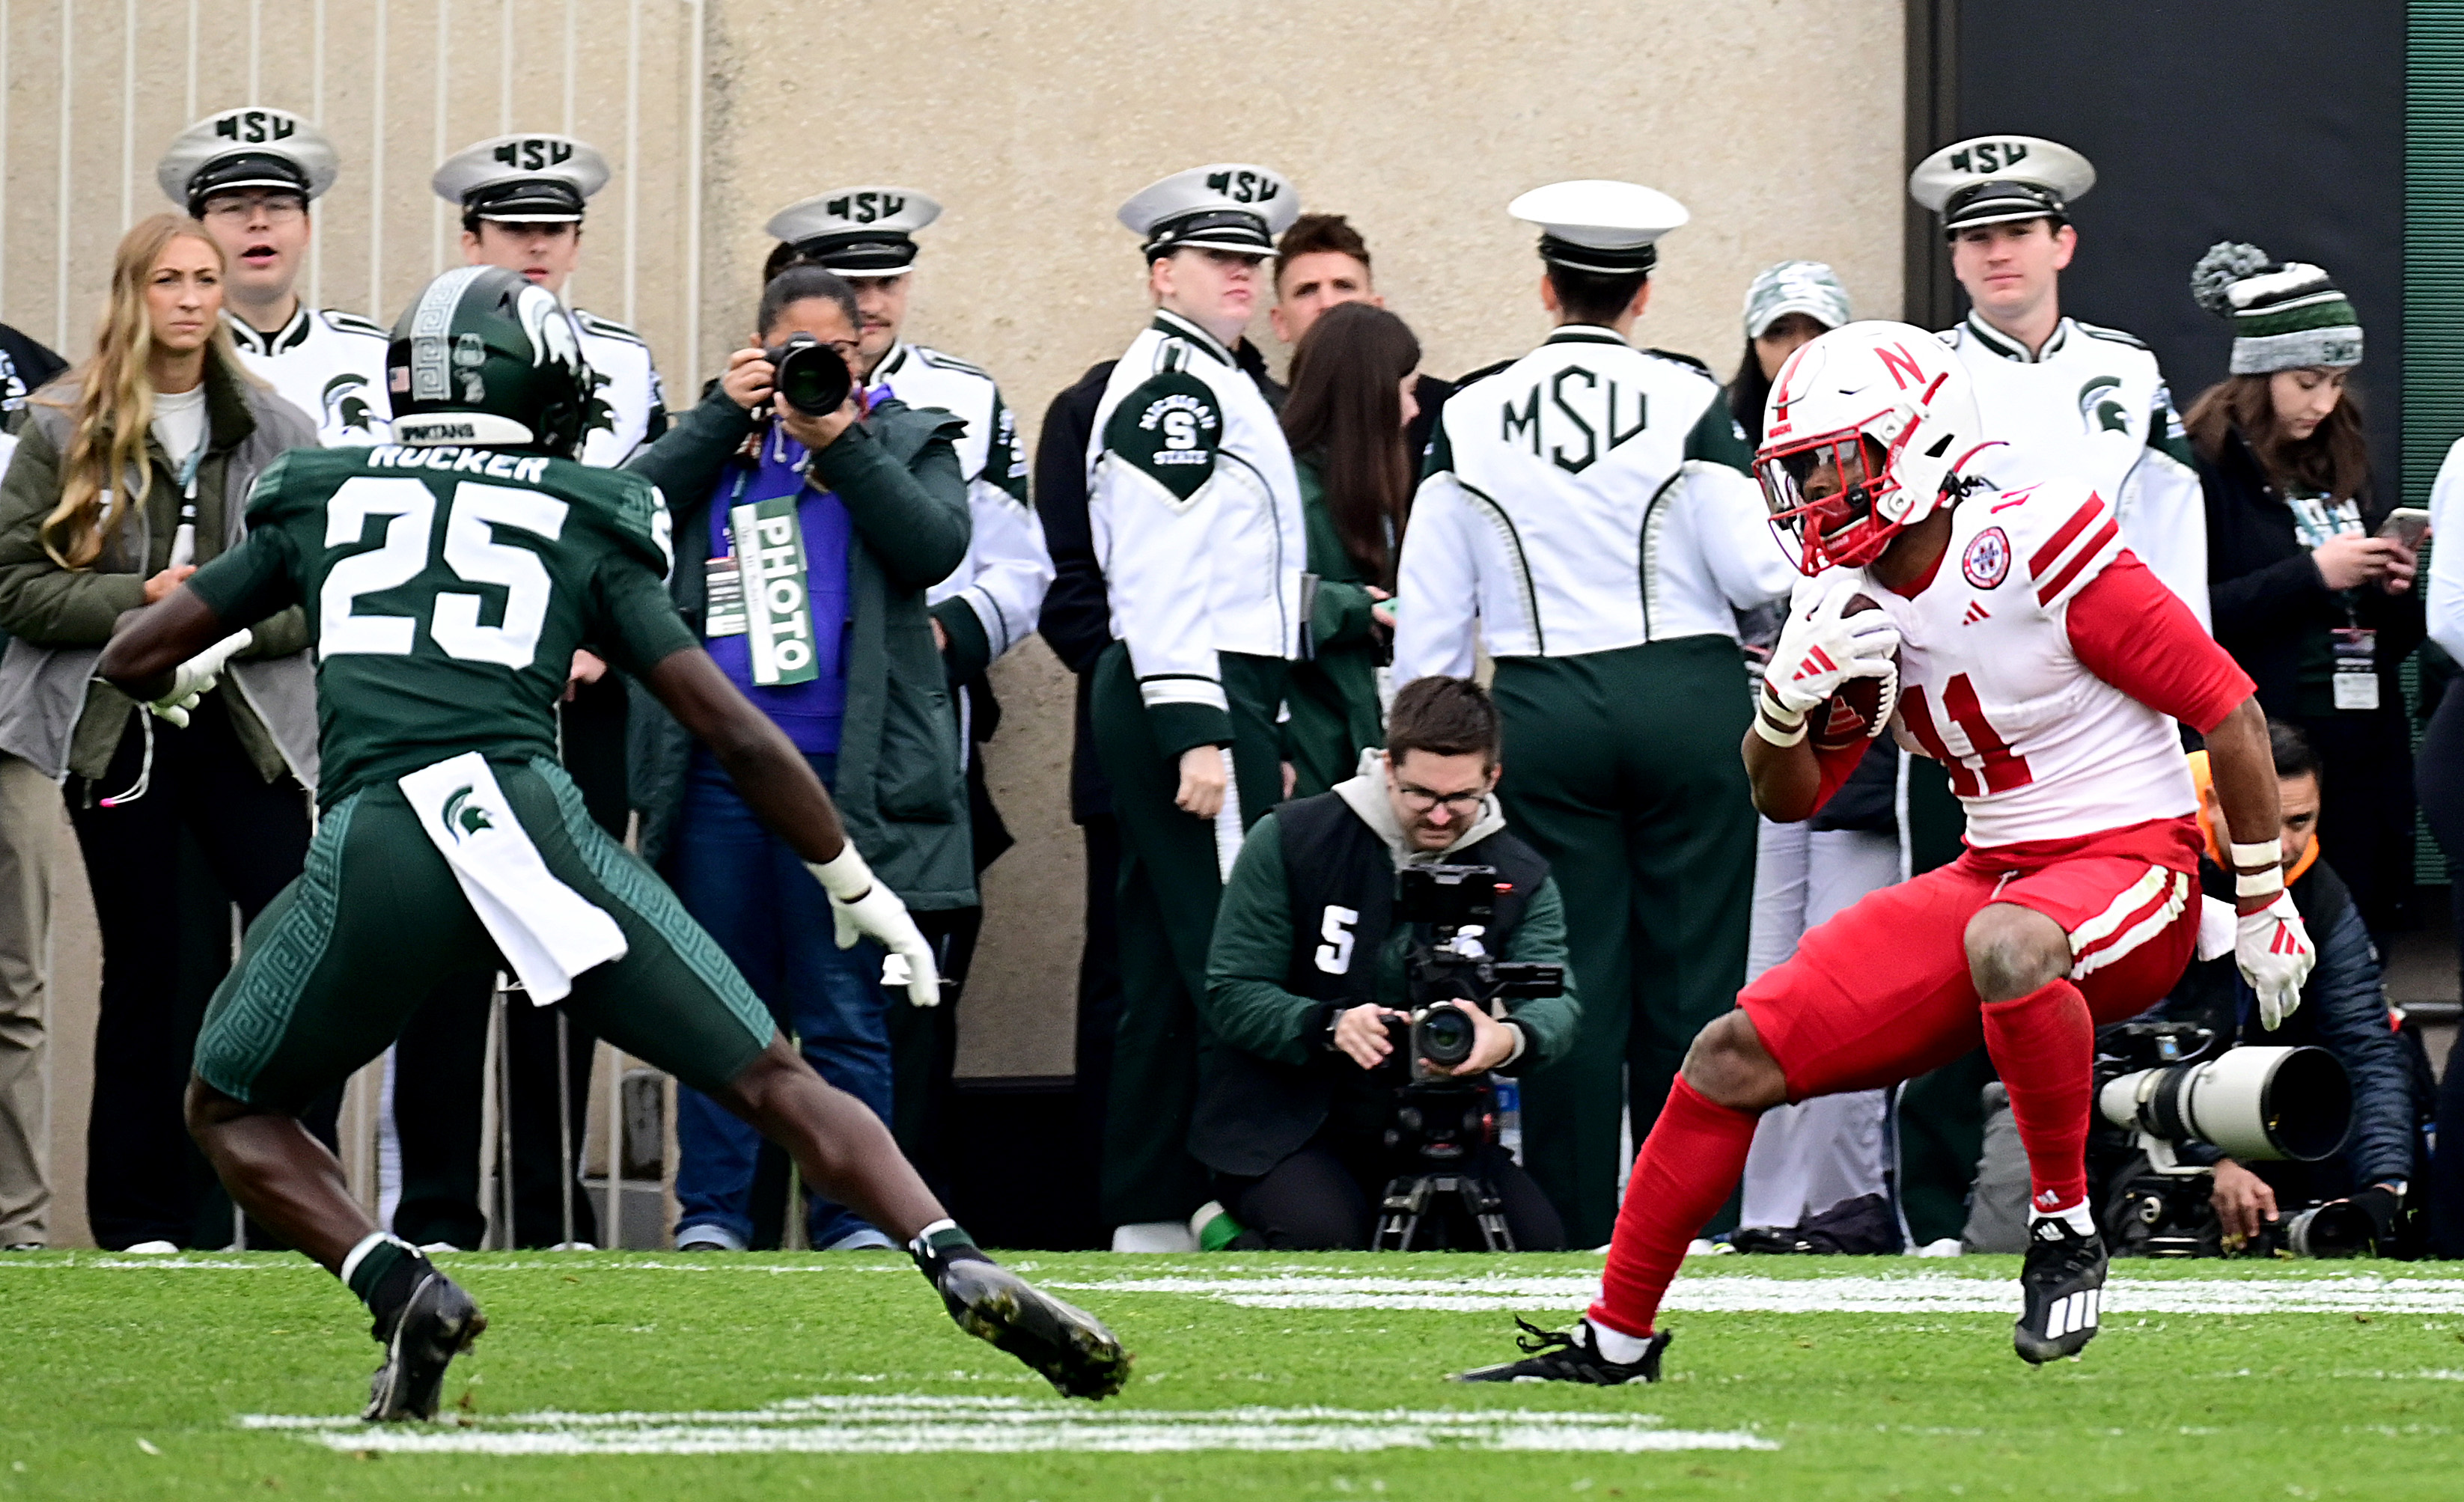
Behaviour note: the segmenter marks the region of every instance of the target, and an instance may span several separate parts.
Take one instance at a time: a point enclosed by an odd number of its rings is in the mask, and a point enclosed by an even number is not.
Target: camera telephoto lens
[[[1435,1067],[1452,1069],[1468,1059],[1474,1047],[1475,1031],[1471,1018],[1451,1005],[1428,1008],[1414,1024],[1413,1042],[1415,1055]]]
[[[2282,1236],[2287,1249],[2297,1257],[2340,1257],[2367,1255],[2372,1248],[2376,1227],[2367,1213],[2350,1201],[2339,1200],[2309,1208],[2289,1217]]]
[[[847,400],[853,387],[850,372],[837,350],[801,332],[764,352],[774,368],[773,387],[778,399],[807,416],[821,416],[836,411]]]

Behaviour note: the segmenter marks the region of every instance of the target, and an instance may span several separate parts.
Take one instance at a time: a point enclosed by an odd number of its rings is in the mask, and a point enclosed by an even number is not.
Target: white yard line
[[[1050,1400],[864,1394],[811,1398],[747,1411],[589,1414],[547,1412],[453,1425],[376,1427],[345,1418],[247,1414],[236,1422],[244,1428],[288,1433],[336,1450],[509,1455],[691,1454],[770,1452],[890,1454],[1063,1452],[1318,1451],[1365,1452],[1401,1447],[1613,1452],[1776,1449],[1778,1445],[1748,1430],[1700,1431],[1666,1429],[1657,1416],[1487,1409],[1390,1410],[1247,1406],[1213,1410],[1100,1409]]]

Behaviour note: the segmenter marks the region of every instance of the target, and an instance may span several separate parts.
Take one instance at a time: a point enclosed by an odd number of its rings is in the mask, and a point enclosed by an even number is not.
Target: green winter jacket
[[[1323,477],[1312,457],[1295,456],[1308,540],[1307,567],[1318,580],[1311,615],[1312,658],[1291,664],[1287,682],[1284,754],[1294,769],[1293,798],[1311,797],[1354,775],[1362,749],[1384,746],[1382,718],[1376,677],[1385,648],[1373,624],[1369,580],[1342,544],[1326,503]]]
[[[925,912],[977,904],[956,712],[923,596],[962,562],[972,534],[966,489],[953,443],[964,425],[950,413],[888,401],[813,459],[815,478],[842,499],[855,527],[849,560],[851,622],[846,664],[848,685],[833,796],[848,832],[868,863],[911,908]],[[705,626],[710,499],[727,465],[757,429],[756,420],[713,385],[701,402],[627,466],[657,483],[672,512],[675,560],[670,586],[679,611],[697,634]],[[627,739],[630,797],[641,814],[640,853],[655,865],[669,850],[691,757],[692,737],[637,683]]]

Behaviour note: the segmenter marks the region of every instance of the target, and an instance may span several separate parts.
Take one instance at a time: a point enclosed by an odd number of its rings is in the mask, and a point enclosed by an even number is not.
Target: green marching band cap
[[[314,123],[287,110],[252,106],[224,110],[193,123],[175,138],[157,166],[157,181],[167,197],[185,206],[191,216],[200,216],[208,196],[253,189],[290,191],[311,201],[326,192],[339,175],[338,157],[329,140]]]
[[[2094,167],[2083,155],[2064,144],[2041,138],[2013,135],[1971,138],[1944,147],[1925,159],[1910,174],[1907,189],[1914,200],[1939,216],[1945,234],[1986,224],[2047,218],[2058,225],[2069,223],[2069,203],[2089,191],[2097,181]]]
[[[506,223],[575,223],[583,220],[584,202],[605,186],[611,172],[603,155],[591,145],[561,134],[512,134],[482,141],[448,158],[435,171],[430,184],[439,196],[458,205],[466,215]]]
[[[1262,258],[1276,254],[1275,237],[1290,227],[1301,211],[1297,191],[1283,174],[1258,165],[1228,163],[1192,168],[1158,180],[1130,198],[1116,212],[1121,224],[1144,238],[1143,252],[1150,262],[1185,249],[1210,250]]]
[[[1648,273],[1657,262],[1656,240],[1688,222],[1690,215],[1682,204],[1657,189],[1614,180],[1573,180],[1534,188],[1514,199],[1507,210],[1514,217],[1543,227],[1538,253],[1544,261],[1573,270],[1607,275]]]
[[[1743,316],[1748,338],[1759,338],[1781,318],[1793,313],[1802,313],[1829,330],[1840,327],[1852,320],[1850,300],[1846,290],[1829,264],[1808,260],[1789,260],[1768,267],[1754,277],[1746,296]]]
[[[919,252],[912,234],[937,220],[943,207],[931,196],[911,188],[865,186],[833,189],[794,203],[770,217],[764,232],[793,247],[801,258],[843,276],[878,278],[902,275],[912,268]]]
[[[2234,331],[2230,366],[2232,374],[2263,374],[2306,367],[2343,368],[2358,364],[2363,360],[2364,333],[2352,303],[2322,268],[2303,262],[2277,262],[2253,244],[2227,241],[2212,245],[2195,264],[2191,276],[2192,295],[2202,307],[2232,321]]]

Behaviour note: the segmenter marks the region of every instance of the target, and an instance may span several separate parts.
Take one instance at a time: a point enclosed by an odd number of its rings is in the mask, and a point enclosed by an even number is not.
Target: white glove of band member
[[[253,631],[244,629],[230,635],[173,669],[173,684],[164,695],[145,705],[157,717],[177,727],[186,728],[189,722],[189,712],[197,706],[204,693],[213,689],[230,657],[253,645]]]
[[[2237,969],[2255,991],[2264,1028],[2274,1031],[2300,1005],[2302,984],[2315,964],[2316,953],[2305,925],[2289,893],[2280,890],[2265,909],[2237,916],[2234,953]]]
[[[1842,612],[1850,592],[1830,585],[1809,606],[1794,600],[1763,677],[1768,696],[1778,708],[1800,718],[1833,696],[1849,677],[1884,678],[1886,691],[1896,686],[1895,657],[1902,641],[1885,612],[1876,608],[1846,617]]]
[[[884,984],[905,984],[912,1005],[931,1007],[940,1003],[940,982],[932,949],[897,895],[875,878],[850,841],[845,844],[840,855],[825,863],[806,862],[807,869],[829,894],[838,948],[850,948],[861,938],[870,938],[890,952],[883,979]]]

